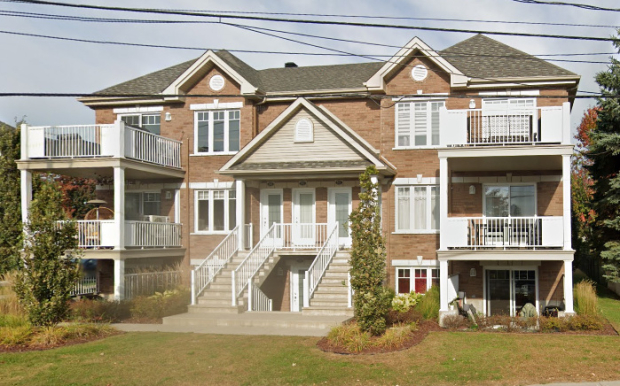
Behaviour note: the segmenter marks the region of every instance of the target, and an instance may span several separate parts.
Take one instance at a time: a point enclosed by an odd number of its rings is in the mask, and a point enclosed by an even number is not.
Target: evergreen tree
[[[360,177],[360,184],[362,191],[359,196],[360,200],[359,207],[350,214],[350,227],[352,236],[351,263],[351,285],[354,292],[354,310],[358,324],[362,330],[370,332],[374,335],[382,334],[386,329],[386,322],[385,317],[389,309],[391,299],[388,291],[383,285],[386,279],[386,259],[385,242],[381,232],[381,221],[377,196],[378,186],[371,181],[371,176],[378,174],[375,166],[370,166]]]
[[[0,275],[17,268],[22,246],[22,236],[23,232],[21,220],[20,179],[20,174],[15,161],[20,158],[20,134],[19,129],[15,129],[0,122]]]
[[[31,204],[26,232],[23,257],[15,285],[15,291],[28,314],[29,321],[36,326],[53,326],[60,322],[66,315],[68,311],[68,303],[71,291],[79,277],[79,260],[76,251],[77,246],[76,229],[75,223],[67,221],[59,222],[67,219],[66,213],[61,204],[62,194],[56,182],[50,177],[41,182]]]
[[[594,182],[594,192],[593,203],[597,218],[594,224],[594,245],[603,260],[604,277],[611,281],[620,282],[620,98],[620,62],[612,57],[610,66],[607,71],[597,74],[596,79],[603,95],[598,101],[599,110],[595,128],[592,132],[590,138],[590,149],[586,156],[593,162],[587,167]],[[620,40],[614,40],[615,49],[620,50]]]

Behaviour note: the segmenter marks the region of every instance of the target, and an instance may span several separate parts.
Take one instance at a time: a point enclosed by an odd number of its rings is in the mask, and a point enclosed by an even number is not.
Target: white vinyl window
[[[431,233],[439,230],[439,219],[440,215],[439,208],[439,186],[398,186],[396,189],[396,232],[409,233]]]
[[[195,232],[200,232],[204,233],[211,232],[226,232],[236,228],[236,192],[233,190],[200,190],[195,192]]]
[[[439,286],[439,269],[426,267],[414,268],[396,267],[396,293],[408,293],[412,292],[419,293],[424,293],[433,286]]]
[[[161,123],[161,117],[159,113],[155,114],[134,114],[120,115],[119,118],[127,125],[143,129],[148,131],[153,134],[160,135]]]
[[[440,109],[446,105],[444,101],[418,101],[412,102],[396,103],[396,148],[424,147],[438,146],[440,140],[439,136],[440,122]]]
[[[231,153],[237,152],[240,147],[240,110],[213,110],[211,111],[201,111],[195,112],[195,132],[194,151],[198,154],[208,154]]]

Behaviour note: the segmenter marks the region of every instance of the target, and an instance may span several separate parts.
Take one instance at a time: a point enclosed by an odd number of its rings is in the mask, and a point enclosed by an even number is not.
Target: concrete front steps
[[[351,255],[347,250],[337,252],[316,289],[313,296],[310,300],[310,307],[306,307],[301,310],[304,315],[337,315],[351,317],[353,316],[353,308],[348,308],[348,273],[350,269],[349,260]]]

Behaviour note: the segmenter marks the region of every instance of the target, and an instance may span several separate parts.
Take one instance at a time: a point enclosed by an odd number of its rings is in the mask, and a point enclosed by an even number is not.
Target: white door
[[[261,238],[265,235],[274,223],[279,224],[283,223],[283,193],[281,189],[261,190]],[[275,228],[273,236],[268,237],[275,239],[274,243],[280,247],[282,244],[282,234],[280,226]]]
[[[293,189],[293,243],[297,246],[315,247],[316,232],[315,225],[315,189]]]
[[[349,224],[349,216],[352,210],[352,188],[331,188],[329,191],[329,201],[328,222],[331,228],[336,221],[339,223],[338,233],[339,241],[339,245],[343,245],[346,247],[350,247],[352,243]]]
[[[305,274],[308,268],[301,268],[293,266],[291,269],[291,285],[290,289],[291,295],[291,312],[301,312],[304,302],[304,290]]]

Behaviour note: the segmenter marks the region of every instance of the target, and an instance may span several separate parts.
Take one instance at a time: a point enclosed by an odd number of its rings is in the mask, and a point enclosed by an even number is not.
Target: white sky
[[[199,56],[202,51],[195,51],[101,45],[0,34],[0,45],[4,57],[0,62],[0,92],[89,93]],[[234,1],[178,0],[173,2],[161,0],[63,0],[67,2],[129,7],[170,8],[189,10],[215,10],[283,12],[499,20],[606,25],[620,26],[620,13],[584,10],[572,7],[529,5],[506,0],[382,0],[306,0]],[[0,31],[53,35],[74,38],[118,41],[151,44],[213,48],[310,52],[328,52],[229,26],[216,24],[151,24],[89,23],[0,16]],[[312,25],[234,20],[228,22],[297,32],[401,46],[416,35],[436,50],[441,50],[473,35],[469,34],[424,31]],[[23,117],[31,125],[61,125],[94,123],[94,112],[72,98],[44,98],[0,97],[0,121],[11,123]],[[482,30],[608,37],[615,34],[614,28],[606,28],[425,21],[391,20],[362,20],[368,22]],[[616,51],[610,42],[600,42],[520,37],[488,36],[532,54],[551,54],[609,52]],[[257,69],[279,67],[291,60],[301,66],[357,62],[364,59],[323,56],[312,56],[233,53]],[[0,1],[0,12],[7,10],[111,18],[182,19],[182,16],[162,16],[20,4]],[[608,67],[604,64],[591,64],[551,62],[582,76],[579,90],[599,91],[593,76]],[[360,54],[393,55],[396,49],[289,36],[292,38]],[[596,104],[595,100],[577,100],[573,108],[572,125],[578,124],[585,109]],[[578,0],[585,3],[608,7],[618,7],[618,0]],[[609,62],[609,56],[582,56],[563,58]]]

